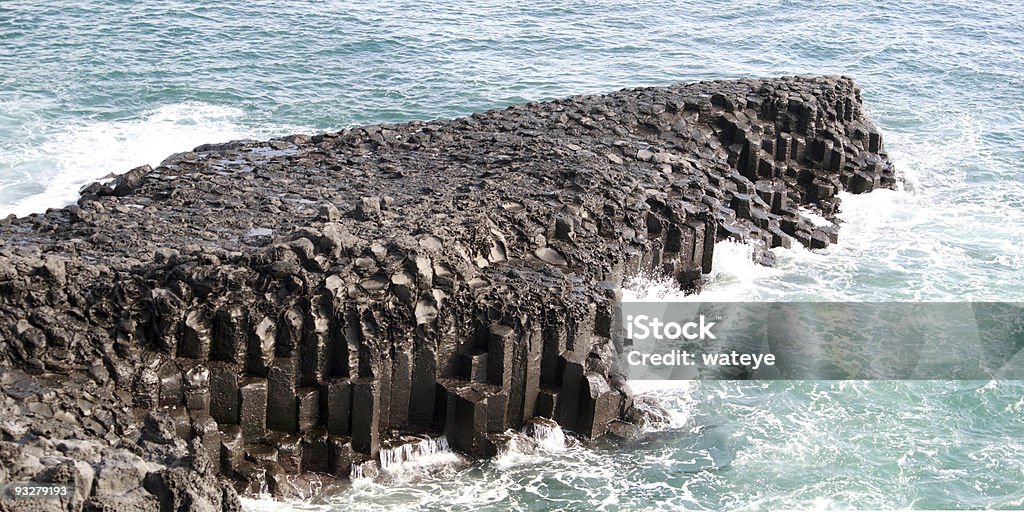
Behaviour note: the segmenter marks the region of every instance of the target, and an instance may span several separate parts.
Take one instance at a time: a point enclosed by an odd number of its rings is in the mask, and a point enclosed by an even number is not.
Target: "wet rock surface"
[[[846,77],[791,78],[698,83],[520,105],[453,120],[370,126],[321,135],[207,145],[85,189],[78,205],[0,223],[0,481],[75,481],[77,492],[60,510],[237,510],[237,491],[300,496],[330,477],[345,477],[404,434],[444,435],[451,447],[474,457],[493,454],[501,434],[541,416],[586,439],[601,436],[634,437],[655,407],[634,399],[613,368],[621,340],[611,324],[624,278],[640,274],[672,276],[686,290],[696,290],[710,269],[715,241],[732,238],[759,244],[759,258],[769,259],[767,248],[797,244],[819,249],[837,240],[837,226],[817,227],[797,210],[805,205],[832,219],[840,191],[865,192],[896,183],[878,131],[865,119],[857,86]]]

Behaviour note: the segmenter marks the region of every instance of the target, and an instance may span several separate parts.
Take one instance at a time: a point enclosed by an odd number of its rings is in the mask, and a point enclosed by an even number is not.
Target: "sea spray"
[[[398,481],[410,481],[446,467],[455,467],[468,462],[465,458],[451,449],[445,437],[416,436],[406,435],[386,442],[380,449],[377,459],[352,464],[350,477],[354,484],[361,484],[369,482],[392,483]]]
[[[541,463],[551,457],[563,455],[569,450],[580,446],[579,442],[567,435],[557,423],[547,418],[535,417],[527,421],[519,431],[509,430],[494,437],[499,440],[497,454],[490,463],[500,470],[507,470],[529,464]]]
[[[0,140],[0,174],[0,217],[12,213],[21,216],[73,203],[78,200],[80,188],[94,181],[104,181],[112,175],[145,164],[155,167],[171,154],[189,150],[201,144],[239,139],[278,136],[304,131],[302,126],[284,125],[253,126],[242,108],[194,102],[167,104],[149,109],[129,119],[75,121],[69,125],[60,125],[39,120],[24,128],[26,136],[9,141]],[[23,182],[26,178],[32,180],[31,186]],[[26,195],[23,190],[34,190]]]
[[[354,485],[373,482],[380,474],[380,465],[378,461],[374,460],[369,460],[352,464],[350,472],[350,479]]]
[[[419,468],[460,462],[462,457],[450,449],[447,439],[443,436],[436,437],[422,436],[404,436],[392,442],[390,446],[382,447],[379,454],[380,467],[384,472],[394,473],[413,468]]]
[[[265,481],[260,495],[268,497],[275,496],[285,496],[291,499],[302,501],[308,500],[314,497],[321,495],[325,488],[324,476],[316,473],[304,473],[297,475],[279,475],[274,481],[273,493]]]
[[[568,445],[568,441],[566,436],[560,425],[553,421],[542,418],[533,418],[522,428],[522,432],[533,440],[536,447],[544,451],[551,452],[556,452],[565,451]]]

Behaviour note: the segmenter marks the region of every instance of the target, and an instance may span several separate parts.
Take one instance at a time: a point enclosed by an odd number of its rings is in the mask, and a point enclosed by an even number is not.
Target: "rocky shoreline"
[[[846,77],[703,82],[514,106],[457,119],[362,127],[329,134],[207,145],[86,188],[77,205],[0,223],[0,482],[71,482],[78,492],[59,502],[2,501],[7,510],[239,510],[238,494],[267,490],[281,497],[374,464],[381,449],[420,433],[444,437],[454,450],[479,458],[499,451],[509,429],[518,430],[536,417],[550,419],[582,438],[636,434],[658,407],[636,398],[614,368],[620,337],[611,327],[624,279],[643,273],[672,276],[686,290],[696,290],[711,266],[715,241],[732,238],[758,245],[758,259],[770,264],[769,248],[797,244],[819,249],[837,240],[837,226],[816,226],[797,209],[806,204],[832,219],[842,190],[858,193],[895,185],[895,176],[878,132],[864,116],[859,89]]]

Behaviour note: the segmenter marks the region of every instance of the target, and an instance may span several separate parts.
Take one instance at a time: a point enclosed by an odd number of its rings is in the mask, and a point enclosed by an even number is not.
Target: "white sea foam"
[[[818,212],[807,207],[799,207],[799,213],[809,220],[815,227],[830,226],[834,224]]]
[[[673,392],[682,390],[684,391],[693,387],[693,381],[650,380],[629,381],[629,388],[635,393],[642,394],[669,391]]]
[[[380,469],[394,476],[410,476],[423,473],[433,467],[445,465],[459,464],[465,462],[464,458],[449,447],[447,440],[444,436],[430,437],[426,437],[409,439],[394,446],[382,448],[379,453]]]
[[[249,497],[241,497],[242,509],[249,512],[279,512],[283,509],[288,510],[299,510],[295,503],[293,506],[282,505],[284,504],[269,497],[261,497],[257,498]],[[306,506],[301,509],[306,510]]]
[[[37,144],[31,139],[0,156],[0,169],[9,168],[11,176],[28,175],[42,191],[0,206],[0,217],[13,213],[19,216],[40,212],[52,207],[60,207],[75,202],[83,186],[113,174],[119,174],[141,165],[155,166],[172,153],[190,150],[201,144],[247,138],[263,138],[302,131],[294,127],[283,126],[267,127],[246,125],[245,113],[242,109],[199,103],[176,103],[149,110],[139,118],[115,121],[96,121],[60,127],[40,126],[34,129],[42,132],[43,141]],[[6,178],[7,184],[0,183],[0,192],[17,184]]]
[[[564,432],[560,426],[556,424],[536,424],[532,432],[532,436],[539,448],[544,451],[551,452],[558,452],[565,451],[568,445],[568,441]]]
[[[521,431],[508,430],[504,434],[510,438],[491,462],[498,469],[506,470],[528,464],[537,464],[549,459],[553,456],[564,455],[569,449],[579,449],[579,443],[566,435],[560,426],[549,420],[529,422]]]
[[[708,302],[721,302],[752,301],[760,299],[763,293],[760,284],[767,279],[778,273],[775,269],[756,264],[753,260],[754,248],[750,245],[729,240],[716,243],[712,268],[700,293],[687,296],[672,279],[666,276],[639,276],[629,280],[623,290],[623,300],[633,302],[703,301]]]

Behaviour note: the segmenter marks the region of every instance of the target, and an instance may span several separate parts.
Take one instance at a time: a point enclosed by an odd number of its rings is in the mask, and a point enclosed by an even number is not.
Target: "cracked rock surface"
[[[705,82],[525,104],[456,119],[361,127],[323,135],[206,145],[86,188],[77,205],[0,223],[0,481],[74,482],[77,492],[59,505],[61,510],[238,510],[237,492],[303,496],[329,478],[343,478],[410,434],[444,435],[455,450],[483,457],[501,450],[502,434],[541,416],[584,438],[634,434],[659,411],[649,400],[636,400],[614,366],[622,337],[611,328],[623,280],[638,274],[671,276],[685,290],[696,290],[711,267],[715,242],[729,237],[757,245],[759,260],[770,262],[769,248],[799,244],[818,249],[836,241],[838,225],[817,227],[797,210],[808,205],[830,219],[838,209],[838,191],[865,192],[896,183],[878,131],[864,116],[858,88],[845,76]]]

